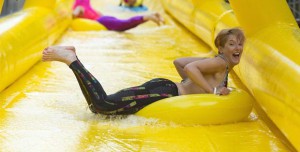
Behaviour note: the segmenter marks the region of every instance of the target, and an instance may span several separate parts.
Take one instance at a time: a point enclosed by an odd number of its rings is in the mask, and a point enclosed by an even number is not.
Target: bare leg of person
[[[43,50],[42,62],[43,60],[44,62],[51,61],[57,61],[62,62],[68,65],[69,66],[72,62],[77,60],[75,49],[73,46],[52,46]]]

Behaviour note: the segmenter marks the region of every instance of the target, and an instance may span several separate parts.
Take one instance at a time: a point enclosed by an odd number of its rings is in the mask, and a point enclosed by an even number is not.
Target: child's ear
[[[218,47],[218,52],[219,54],[223,54],[223,47],[221,46]]]

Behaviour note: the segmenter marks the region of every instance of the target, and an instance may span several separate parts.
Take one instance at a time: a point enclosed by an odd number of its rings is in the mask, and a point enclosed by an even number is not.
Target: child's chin
[[[240,60],[234,60],[233,63],[235,65],[239,64]]]

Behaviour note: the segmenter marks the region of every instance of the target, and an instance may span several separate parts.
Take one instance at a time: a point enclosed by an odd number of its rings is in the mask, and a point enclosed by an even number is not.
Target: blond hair
[[[233,35],[236,36],[237,40],[241,42],[242,43],[244,43],[245,39],[245,37],[243,31],[239,28],[231,28],[229,29],[224,29],[220,31],[215,39],[214,43],[217,48],[222,47],[224,47],[226,42],[227,42],[229,35]]]

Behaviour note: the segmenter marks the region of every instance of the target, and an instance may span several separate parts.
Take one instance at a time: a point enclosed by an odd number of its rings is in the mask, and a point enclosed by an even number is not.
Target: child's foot
[[[76,54],[75,52],[75,48],[72,46],[52,46],[43,50],[43,54],[42,61],[46,62],[47,61],[59,61],[65,63],[69,66],[72,62],[77,60]]]
[[[164,20],[160,14],[158,13],[152,13],[154,14],[146,15],[144,16],[144,20],[148,21],[149,20],[153,21],[154,22],[158,25],[160,25],[164,24]]]

